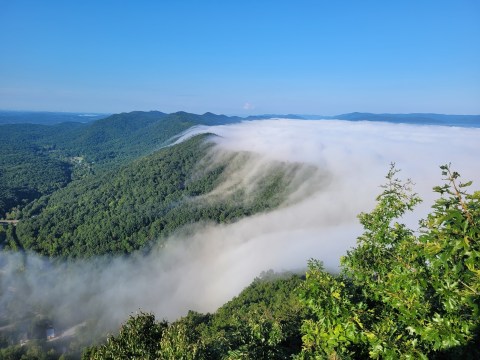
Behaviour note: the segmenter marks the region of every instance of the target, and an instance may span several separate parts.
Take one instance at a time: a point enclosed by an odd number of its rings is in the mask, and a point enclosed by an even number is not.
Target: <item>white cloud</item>
[[[255,109],[255,106],[249,102],[247,102],[243,105],[243,109],[246,110],[251,110]]]

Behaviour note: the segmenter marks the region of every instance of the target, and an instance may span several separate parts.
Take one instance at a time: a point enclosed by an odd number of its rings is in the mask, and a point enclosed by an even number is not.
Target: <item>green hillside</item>
[[[204,170],[200,164],[213,144],[207,141],[208,135],[201,135],[177,145],[165,148],[153,154],[135,161],[117,170],[106,172],[99,176],[73,182],[49,196],[45,196],[26,206],[18,215],[20,221],[16,227],[16,238],[7,240],[7,245],[31,250],[47,256],[82,257],[103,254],[128,253],[141,248],[155,240],[164,238],[180,227],[201,221],[227,222],[278,206],[284,198],[285,190],[295,171],[296,165],[278,164],[278,168],[263,179],[256,190],[247,197],[245,190],[239,187],[226,197],[203,199],[202,195],[209,193],[223,180],[222,174],[230,159],[239,155],[232,154],[223,161],[208,166],[208,170]],[[8,245],[8,241],[13,241],[16,245]]]
[[[78,128],[81,124],[68,124],[52,126],[25,124],[17,125],[0,125],[0,218],[4,218],[7,212],[18,206],[22,206],[44,194],[51,193],[55,190],[64,186],[70,181],[74,172],[74,164],[65,155],[58,151],[54,144],[46,139],[56,136],[62,137]]]

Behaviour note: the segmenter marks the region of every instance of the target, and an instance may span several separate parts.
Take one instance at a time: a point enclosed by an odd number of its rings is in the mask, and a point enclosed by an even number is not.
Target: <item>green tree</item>
[[[154,314],[141,313],[136,316],[131,316],[123,325],[118,335],[108,337],[106,344],[98,347],[92,347],[86,350],[82,358],[94,360],[115,359],[156,359],[160,346],[160,341],[165,331],[168,327],[167,321],[156,322]]]
[[[433,211],[421,225],[420,233],[416,233],[398,221],[407,211],[411,211],[420,201],[419,197],[411,192],[410,182],[403,183],[396,177],[397,171],[393,165],[387,176],[387,183],[377,199],[377,205],[372,212],[359,214],[359,218],[366,231],[358,238],[357,246],[342,259],[342,273],[337,277],[327,274],[319,262],[311,261],[306,281],[301,292],[301,300],[309,309],[313,318],[303,323],[303,350],[299,358],[418,358],[479,356],[478,348],[480,289],[480,216],[479,193],[468,194],[465,190],[471,183],[458,183],[459,174],[450,170],[449,166],[440,167],[447,183],[433,189],[442,196],[433,204]]]
[[[0,249],[4,247],[5,244],[4,243],[6,240],[6,232],[3,225],[0,225]]]

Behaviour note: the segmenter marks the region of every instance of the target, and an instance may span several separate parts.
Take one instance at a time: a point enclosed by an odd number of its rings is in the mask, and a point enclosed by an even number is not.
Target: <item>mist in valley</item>
[[[160,319],[174,320],[191,310],[211,312],[236,295],[264,270],[304,272],[309,258],[321,259],[329,271],[338,271],[340,257],[355,244],[356,238],[362,231],[356,217],[360,212],[372,210],[390,165],[394,161],[403,179],[411,178],[415,184],[415,190],[424,201],[413,214],[406,217],[405,221],[414,228],[428,212],[436,196],[430,189],[442,183],[439,165],[452,162],[452,169],[461,173],[463,181],[472,180],[476,189],[480,179],[480,129],[363,122],[281,120],[245,121],[233,125],[195,127],[184,134],[179,141],[199,133],[213,133],[215,145],[202,166],[221,159],[230,152],[247,152],[255,155],[245,157],[235,166],[229,166],[220,186],[201,200],[206,202],[238,187],[245,188],[247,196],[255,191],[255,184],[274,168],[273,163],[295,164],[287,191],[289,196],[277,209],[245,218],[231,224],[198,223],[177,231],[164,245],[155,247],[147,254],[139,252],[128,257],[88,259],[65,262],[51,261],[32,254],[0,253],[0,318],[4,324],[16,322],[27,314],[44,313],[65,328],[93,318],[98,329],[115,330],[129,315],[139,310],[153,312]]]

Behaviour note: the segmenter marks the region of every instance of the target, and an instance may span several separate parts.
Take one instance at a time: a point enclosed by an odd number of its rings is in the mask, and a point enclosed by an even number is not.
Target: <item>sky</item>
[[[150,1],[0,0],[0,109],[87,112],[117,112],[144,110],[207,112],[242,115],[276,113],[335,115],[354,111],[384,113],[431,112],[453,114],[480,114],[480,0],[366,1],[278,0],[252,1],[174,0]]]

